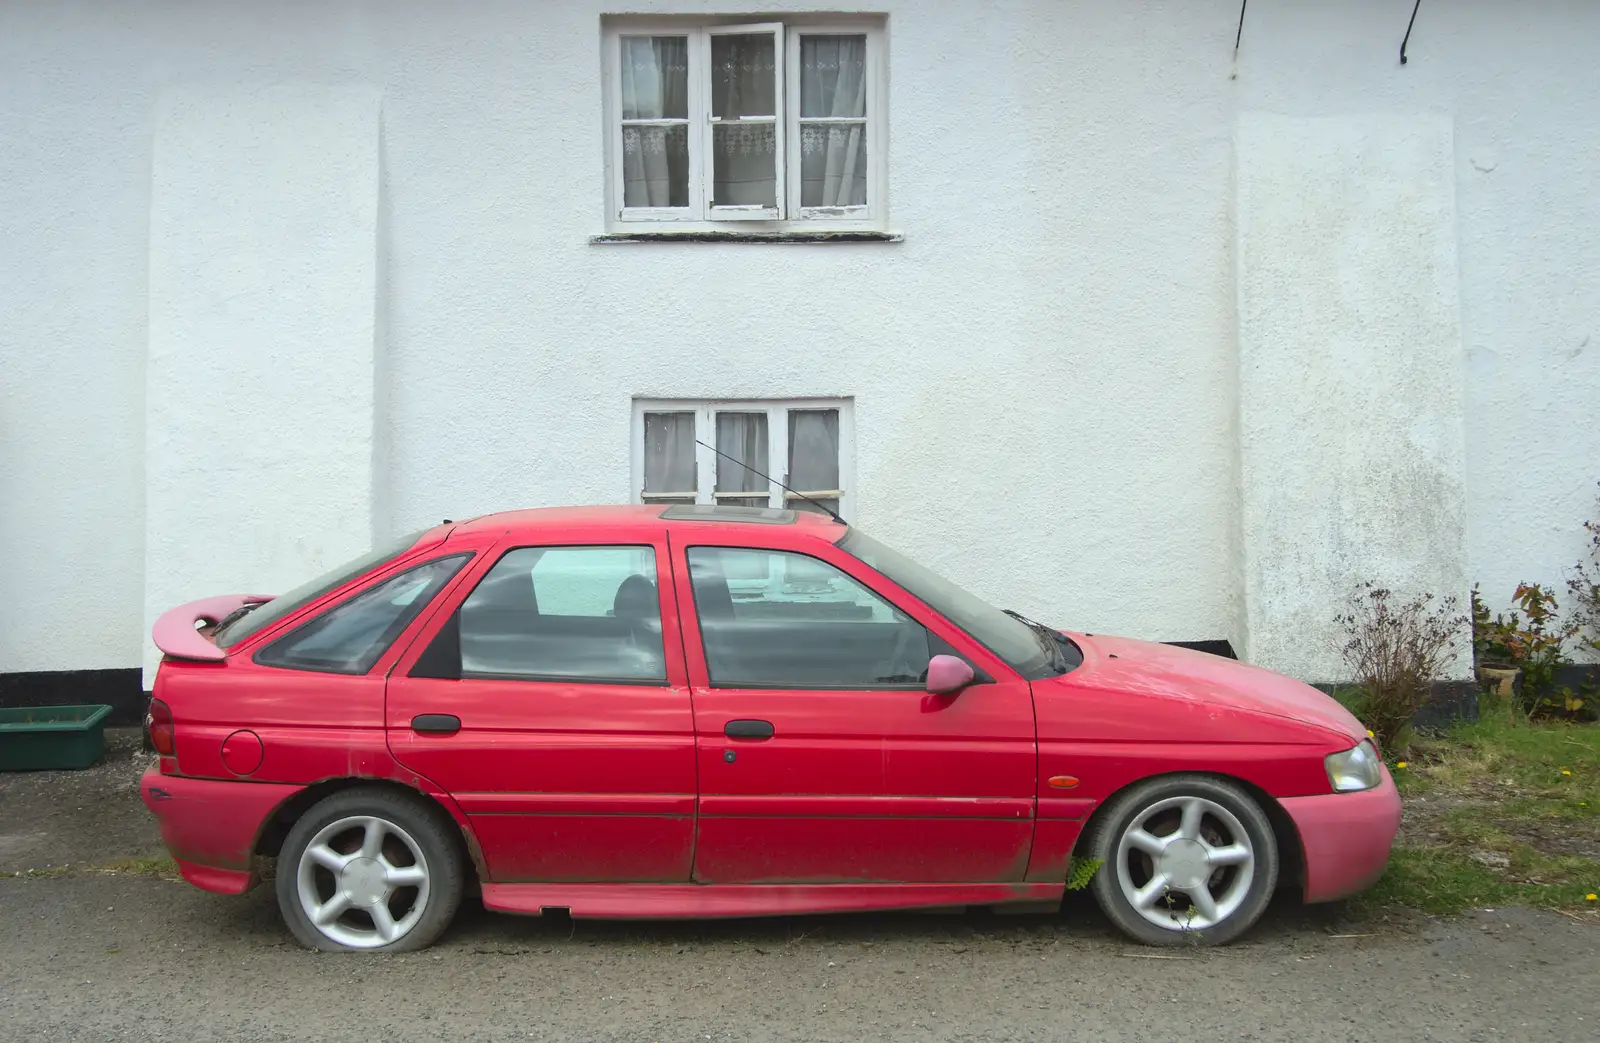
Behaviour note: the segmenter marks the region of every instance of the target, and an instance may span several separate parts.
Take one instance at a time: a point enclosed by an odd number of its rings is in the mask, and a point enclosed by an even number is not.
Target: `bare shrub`
[[[1437,679],[1467,631],[1468,619],[1459,612],[1455,596],[1438,599],[1427,593],[1403,601],[1391,591],[1368,583],[1361,584],[1351,598],[1348,612],[1335,618],[1348,638],[1341,652],[1362,692],[1357,710],[1385,752],[1401,752],[1408,740],[1411,720],[1428,698],[1431,683]]]

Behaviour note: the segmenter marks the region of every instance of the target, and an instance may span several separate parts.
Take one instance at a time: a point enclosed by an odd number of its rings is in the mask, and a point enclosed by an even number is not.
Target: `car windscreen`
[[[213,636],[218,647],[225,649],[359,576],[393,560],[415,545],[427,530],[421,530],[372,551],[264,603],[230,622]]]
[[[1040,639],[1030,627],[898,552],[853,528],[836,544],[905,589],[971,636],[1027,679],[1033,680],[1059,673],[1056,655],[1041,646]]]

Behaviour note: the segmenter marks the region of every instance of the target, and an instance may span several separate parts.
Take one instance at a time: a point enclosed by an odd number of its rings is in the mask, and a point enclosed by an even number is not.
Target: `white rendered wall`
[[[257,89],[183,89],[162,96],[156,125],[151,209],[149,346],[146,407],[145,626],[174,604],[221,592],[279,593],[364,551],[372,541],[379,95],[369,88],[268,87]],[[144,660],[147,686],[159,655],[152,647]]]
[[[855,396],[857,523],[1003,605],[1071,626],[1174,639],[1234,637],[1232,294],[1227,266],[1229,126],[1219,85],[1199,86],[1232,27],[1183,12],[1181,27],[1102,4],[883,4],[889,10],[890,225],[906,242],[855,246],[587,245],[603,225],[597,25],[603,4],[469,7],[428,32],[401,16],[393,35],[413,45],[385,90],[385,149],[390,260],[391,429],[395,510],[406,525],[521,504],[628,500],[631,397]],[[1208,95],[1177,107],[1142,96],[1143,62]],[[725,4],[648,4],[651,10],[726,9]],[[764,1],[742,7],[756,17],[785,7]]]
[[[1502,597],[1518,579],[1551,579],[1582,550],[1577,524],[1595,511],[1600,353],[1590,340],[1600,307],[1599,5],[1575,2],[1423,4],[1405,67],[1396,60],[1407,9],[1386,0],[1250,4],[1234,71],[1235,0],[1108,4],[1095,0],[888,2],[890,216],[903,244],[847,247],[589,246],[603,222],[599,25],[600,1],[118,3],[0,0],[0,550],[13,563],[0,581],[0,671],[138,664],[157,602],[225,588],[274,587],[370,525],[391,532],[501,506],[628,498],[631,396],[855,395],[859,522],[1003,604],[1067,625],[1167,639],[1245,638],[1234,143],[1239,114],[1451,120],[1464,377],[1466,572]],[[381,98],[381,156],[368,163],[378,213],[371,258],[373,437],[335,427],[336,442],[378,468],[269,536],[251,530],[255,499],[194,507],[227,512],[238,540],[306,542],[287,551],[214,545],[146,583],[144,534],[200,548],[196,530],[159,504],[146,522],[143,394],[154,213],[150,175],[162,91],[358,86]],[[1301,608],[1290,595],[1260,604],[1258,618],[1325,619],[1337,606]],[[189,505],[216,488],[210,464],[161,495]],[[222,401],[192,405],[187,429],[231,420]],[[639,11],[729,10],[725,4],[650,2]],[[252,344],[255,307],[225,330]],[[1279,663],[1314,680],[1322,660]],[[261,304],[265,324],[288,322],[287,309]],[[318,153],[288,183],[317,180]],[[757,17],[786,7],[764,1],[739,8]]]
[[[1461,592],[1470,586],[1465,543],[1461,353],[1451,124],[1447,117],[1289,117],[1242,115],[1237,142],[1240,436],[1246,657],[1259,665],[1325,679],[1345,677],[1339,651],[1344,639],[1329,613],[1365,579],[1393,588],[1399,600],[1427,592]],[[1470,675],[1470,650],[1463,644],[1453,674]]]
[[[1591,74],[1600,42],[1600,5],[1574,0],[1553,0],[1511,5],[1485,0],[1420,7],[1406,65],[1398,65],[1398,44],[1408,13],[1383,0],[1250,5],[1239,75],[1242,108],[1293,115],[1448,114],[1454,125],[1457,241],[1464,367],[1467,568],[1492,605],[1504,606],[1520,580],[1556,583],[1585,549],[1579,523],[1600,514],[1600,425],[1593,421],[1600,396],[1600,285],[1600,152],[1592,146],[1600,123],[1600,78]]]
[[[148,90],[113,90],[114,77],[127,75],[128,59],[106,63],[113,43],[56,31],[42,5],[0,2],[0,559],[0,672],[135,667],[147,638],[142,631],[143,525],[143,408],[150,119]]]

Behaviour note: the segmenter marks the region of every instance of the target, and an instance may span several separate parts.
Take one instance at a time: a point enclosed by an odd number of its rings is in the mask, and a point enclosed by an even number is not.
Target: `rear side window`
[[[650,547],[622,546],[519,548],[502,557],[461,605],[455,618],[427,652],[415,675],[650,684],[665,683],[665,665],[655,551]]]
[[[261,665],[342,674],[365,674],[471,555],[459,555],[440,559],[404,571],[330,609],[263,649],[255,658]]]
[[[309,581],[260,605],[218,631],[213,637],[217,646],[225,649],[358,577],[393,560],[415,545],[427,530],[422,530],[403,537],[392,544],[375,549],[323,575]]]

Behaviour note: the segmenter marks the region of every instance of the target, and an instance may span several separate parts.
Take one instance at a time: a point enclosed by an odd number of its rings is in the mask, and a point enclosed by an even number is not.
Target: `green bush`
[[[1518,609],[1491,617],[1475,586],[1472,593],[1472,621],[1475,665],[1516,667],[1522,671],[1520,695],[1521,710],[1531,716],[1560,716],[1579,714],[1585,707],[1584,697],[1556,684],[1559,668],[1570,660],[1566,653],[1566,643],[1580,632],[1581,624],[1574,621],[1561,622],[1555,592],[1537,583],[1520,583],[1512,596]]]

